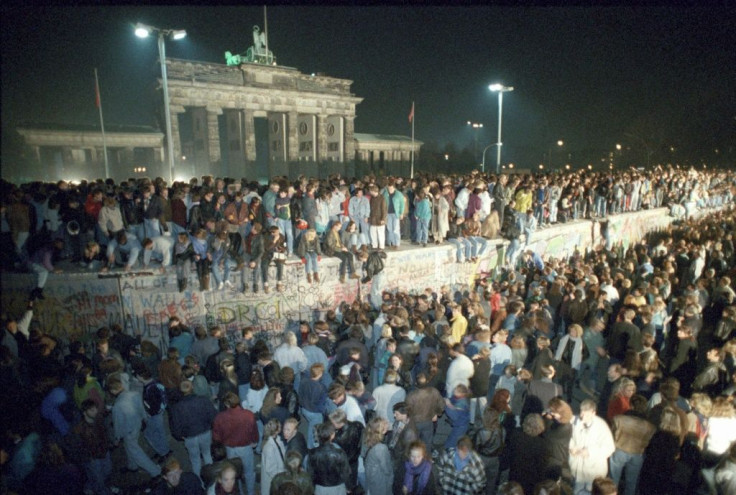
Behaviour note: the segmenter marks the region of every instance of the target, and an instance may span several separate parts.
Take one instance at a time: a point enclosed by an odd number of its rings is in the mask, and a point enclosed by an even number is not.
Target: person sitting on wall
[[[318,263],[321,259],[321,246],[315,229],[309,229],[300,237],[296,252],[301,259],[305,267],[307,283],[312,283],[312,280],[318,284],[320,280]]]
[[[340,222],[334,222],[331,226],[325,238],[324,245],[324,251],[327,256],[336,257],[340,259],[340,283],[345,283],[345,276],[347,270],[351,279],[358,279],[359,277],[354,270],[353,254],[343,245],[339,234],[341,226]]]

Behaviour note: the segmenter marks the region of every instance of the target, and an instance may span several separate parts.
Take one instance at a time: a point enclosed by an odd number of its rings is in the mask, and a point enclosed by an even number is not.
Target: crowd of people
[[[5,252],[4,268],[35,270],[39,281],[21,315],[5,314],[2,323],[2,491],[12,493],[114,493],[135,488],[112,485],[125,472],[145,473],[147,481],[136,489],[161,494],[481,494],[728,494],[736,492],[736,313],[733,191],[736,184],[733,173],[658,170],[624,175],[578,173],[559,176],[480,176],[390,179],[271,181],[264,192],[252,183],[204,179],[202,185],[141,182],[3,186],[3,234],[14,249]],[[356,276],[355,260],[380,264],[382,249],[399,248],[404,237],[417,244],[458,242],[458,262],[482,256],[486,241],[500,235],[511,239],[509,261],[496,277],[481,278],[463,293],[440,282],[417,294],[383,291],[378,302],[342,303],[318,322],[302,321],[297,332],[285,331],[280,345],[272,349],[247,326],[232,340],[218,326],[189,328],[177,317],[170,318],[165,356],[152,342],[128,335],[118,326],[100,328],[89,343],[73,342],[67,348],[33,321],[34,306],[43,296],[43,280],[64,256],[93,270],[135,269],[159,257],[158,270],[174,264],[182,287],[194,269],[205,291],[210,274],[223,289],[233,267],[267,290],[269,263],[281,264],[303,258],[306,272],[318,282],[320,254],[339,256],[342,276]],[[520,245],[539,226],[664,205],[686,209],[681,221],[626,248],[604,244],[565,260],[543,258]],[[719,206],[698,220],[691,213],[710,206]],[[270,258],[253,256],[273,248]]]
[[[302,261],[309,283],[318,283],[321,255],[336,257],[340,262],[340,282],[359,277],[359,250],[369,251],[400,248],[402,240],[423,246],[448,242],[456,248],[457,262],[476,260],[488,250],[489,240],[501,236],[511,240],[505,261],[512,266],[536,229],[559,223],[667,205],[676,217],[690,217],[697,209],[731,202],[732,174],[658,167],[654,171],[614,173],[579,172],[562,174],[485,176],[476,172],[463,176],[421,176],[407,181],[400,177],[377,178],[370,176],[348,180],[336,175],[323,180],[275,178],[267,184],[210,177],[168,184],[162,179],[132,179],[116,184],[112,179],[76,184],[60,181],[56,183],[0,184],[2,218],[3,268],[25,270],[38,274],[30,298],[43,298],[43,289],[49,274],[60,270],[57,260],[70,260],[79,269],[98,271],[119,270],[175,270],[180,291],[187,288],[190,272],[196,271],[200,290],[269,291],[275,279],[277,291],[283,290],[283,269],[288,260]],[[241,271],[240,287],[234,287],[232,272]]]

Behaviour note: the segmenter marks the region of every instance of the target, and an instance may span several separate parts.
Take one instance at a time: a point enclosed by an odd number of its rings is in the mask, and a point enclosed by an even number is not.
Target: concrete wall
[[[36,302],[34,318],[43,330],[65,342],[76,339],[89,340],[99,327],[116,323],[123,325],[127,332],[151,340],[163,349],[167,346],[166,326],[170,316],[179,316],[188,325],[221,325],[231,332],[246,326],[253,326],[275,342],[286,328],[297,328],[299,320],[318,320],[326,310],[335,308],[342,301],[353,302],[356,298],[367,299],[372,284],[360,284],[358,280],[350,280],[345,284],[339,284],[338,263],[336,259],[323,257],[320,266],[321,280],[319,284],[307,284],[303,265],[298,262],[287,264],[284,270],[285,291],[268,295],[236,292],[228,290],[199,292],[195,274],[191,277],[188,291],[178,292],[174,272],[163,275],[114,273],[110,274],[74,273],[51,274],[45,289],[45,300]],[[507,240],[491,240],[491,249],[476,263],[455,263],[453,246],[447,245],[418,248],[407,246],[398,251],[387,251],[383,289],[420,292],[429,287],[437,291],[443,284],[460,291],[470,288],[477,274],[492,272],[503,255]],[[583,252],[601,242],[598,222],[579,221],[540,230],[533,235],[530,247],[544,256],[562,257],[571,255],[577,247]],[[642,238],[646,232],[667,227],[672,221],[665,208],[611,217],[609,228],[612,242],[623,241],[625,245]],[[2,278],[2,308],[19,314],[34,283],[34,276],[27,274],[4,274]],[[240,286],[240,275],[236,273],[234,281],[236,287]]]

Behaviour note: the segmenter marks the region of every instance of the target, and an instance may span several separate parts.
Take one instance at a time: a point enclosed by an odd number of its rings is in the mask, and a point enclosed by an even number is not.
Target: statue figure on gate
[[[253,28],[253,49],[254,55],[266,55],[267,40],[265,31],[261,33],[259,26],[255,25]]]
[[[226,64],[231,66],[243,63],[254,63],[270,65],[276,63],[272,51],[267,49],[267,35],[265,31],[261,31],[259,26],[255,25],[252,32],[253,38],[253,46],[249,47],[244,55],[233,54],[229,51],[225,53]]]

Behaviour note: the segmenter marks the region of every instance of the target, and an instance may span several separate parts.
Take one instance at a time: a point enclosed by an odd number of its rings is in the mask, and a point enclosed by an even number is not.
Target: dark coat
[[[210,430],[217,412],[209,398],[192,395],[186,395],[178,402],[172,406],[171,411],[172,415],[171,422],[171,433],[176,439],[181,439],[195,436]]]
[[[573,479],[569,463],[569,446],[572,435],[572,424],[562,424],[554,421],[548,423],[548,427],[542,435],[545,441],[547,450],[547,462],[544,469],[545,473],[557,468],[561,470],[562,478],[572,485]]]
[[[331,443],[327,443],[317,447],[311,451],[308,459],[308,471],[311,475],[315,485],[330,487],[349,483],[350,468],[347,455],[342,449]]]
[[[490,375],[491,367],[490,358],[473,359],[474,369],[474,375],[471,377],[470,382],[471,397],[476,398],[481,397],[485,397],[488,393],[490,382]]]
[[[387,217],[388,209],[386,201],[383,195],[380,193],[370,197],[370,212],[368,220],[370,225],[375,226],[385,225]]]
[[[540,436],[534,437],[524,434],[522,430],[518,429],[512,431],[507,441],[506,446],[509,455],[510,465],[509,480],[519,482],[522,486],[525,493],[534,493],[534,486],[545,479],[544,472],[540,467],[546,465],[547,461],[547,442]]]

